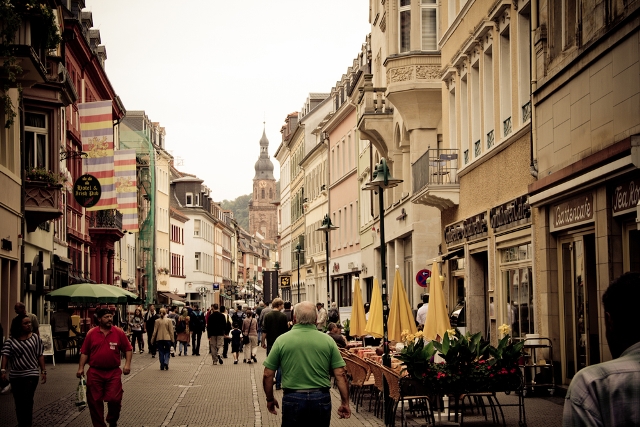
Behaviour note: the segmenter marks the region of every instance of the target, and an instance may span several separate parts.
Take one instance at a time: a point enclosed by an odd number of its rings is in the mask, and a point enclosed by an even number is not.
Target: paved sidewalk
[[[177,356],[171,359],[168,371],[160,371],[158,359],[152,357],[147,353],[133,355],[132,374],[123,377],[124,389],[123,407],[119,423],[119,427],[204,427],[221,425],[227,427],[264,426],[275,427],[281,424],[280,410],[278,416],[268,413],[262,388],[263,361],[266,353],[261,347],[258,352],[258,364],[233,364],[233,358],[224,359],[224,365],[213,366],[205,346],[201,356]],[[59,363],[54,367],[50,365],[51,359],[47,357],[48,383],[37,387],[34,410],[34,427],[85,427],[91,425],[89,410],[78,411],[75,406],[75,391],[78,381],[75,376],[77,363]],[[561,427],[562,397],[526,397],[526,423],[530,427]],[[332,392],[334,412],[331,425],[342,427],[367,427],[384,426],[384,421],[375,417],[368,410],[367,399],[357,414],[352,404],[352,417],[347,420],[338,419],[335,409],[339,406],[339,395],[334,388]],[[0,426],[13,427],[17,425],[15,415],[13,397],[9,395],[0,395]],[[485,422],[484,417],[467,413],[464,419],[466,426],[492,425],[491,417]],[[504,407],[505,417],[509,426],[518,426],[518,410],[513,407]],[[408,416],[408,426],[422,426],[426,424],[425,420]],[[501,403],[514,403],[517,398],[513,395],[507,396],[503,394],[498,396]],[[401,426],[399,407],[395,426]],[[275,396],[281,402],[282,391],[275,391]]]

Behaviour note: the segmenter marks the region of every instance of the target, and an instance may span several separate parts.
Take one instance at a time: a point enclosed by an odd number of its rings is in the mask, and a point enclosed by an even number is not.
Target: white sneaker
[[[7,394],[11,392],[11,384],[8,385],[0,391],[0,394]]]

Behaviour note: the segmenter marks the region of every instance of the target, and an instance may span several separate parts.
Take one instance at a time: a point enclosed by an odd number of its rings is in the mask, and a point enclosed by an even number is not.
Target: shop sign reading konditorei
[[[530,207],[528,195],[524,195],[501,205],[495,207],[490,210],[490,223],[495,232],[510,229],[522,225],[531,223],[531,207]]]
[[[591,222],[594,220],[594,206],[592,193],[586,193],[552,206],[550,213],[550,231],[555,231]]]
[[[484,237],[486,237],[488,229],[487,227],[486,212],[481,213],[468,218],[463,221],[445,227],[445,241],[447,246],[455,245],[461,243],[470,241]]]
[[[637,203],[640,201],[640,178],[636,176],[634,177],[625,179],[616,183],[616,184],[612,189],[612,211],[614,215],[622,214],[630,212],[635,212]]]

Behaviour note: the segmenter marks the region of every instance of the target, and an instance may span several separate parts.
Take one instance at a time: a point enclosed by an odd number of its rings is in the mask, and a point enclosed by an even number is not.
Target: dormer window
[[[186,193],[186,206],[193,206],[193,193]]]
[[[195,206],[200,206],[200,196],[201,195],[197,194],[195,196]]]

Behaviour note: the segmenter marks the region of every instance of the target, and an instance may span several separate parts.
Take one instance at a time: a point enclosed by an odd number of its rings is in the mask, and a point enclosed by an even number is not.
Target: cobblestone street
[[[131,374],[123,377],[124,389],[123,408],[118,425],[122,427],[199,427],[223,425],[227,427],[254,426],[279,426],[281,422],[280,415],[274,416],[267,411],[261,383],[265,353],[261,347],[258,352],[258,364],[233,364],[233,358],[224,359],[224,365],[213,366],[210,357],[202,349],[202,356],[177,356],[171,359],[169,371],[160,371],[158,359],[152,357],[147,353],[134,355]],[[44,385],[39,385],[36,393],[34,411],[34,427],[85,427],[91,425],[88,408],[79,412],[75,406],[75,396],[77,363],[65,362],[54,367],[51,363],[51,358],[47,358],[48,382]],[[526,402],[527,426],[560,427],[563,399],[559,397],[527,397]],[[334,408],[332,425],[348,427],[353,426],[384,426],[384,422],[369,412],[367,398],[357,414],[352,403],[352,417],[347,420],[338,419],[336,409],[339,403],[339,395],[335,388],[332,392]],[[12,394],[0,395],[0,426],[11,427],[17,426]],[[491,416],[486,423],[484,417],[467,413],[464,420],[467,425],[491,425]],[[504,407],[507,425],[518,426],[518,415],[515,407]],[[408,421],[410,426],[426,425],[424,419],[410,417]],[[501,404],[516,402],[516,397],[499,394]],[[401,426],[400,407],[395,421],[397,426]],[[275,396],[281,402],[282,392],[276,391]]]

